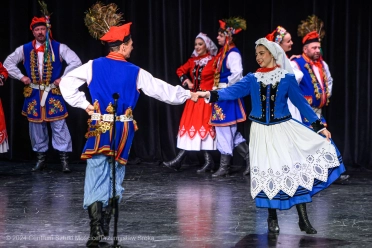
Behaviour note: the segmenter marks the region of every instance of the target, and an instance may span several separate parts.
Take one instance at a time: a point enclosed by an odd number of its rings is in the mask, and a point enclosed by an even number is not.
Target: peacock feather
[[[119,26],[123,20],[122,18],[123,14],[121,13],[116,13],[119,9],[117,5],[113,3],[106,5],[100,2],[98,2],[95,4],[85,12],[84,22],[88,29],[91,36],[97,39],[101,38],[105,33],[109,31],[110,27],[115,26]]]
[[[246,30],[246,20],[240,17],[231,17],[233,18],[224,19],[222,20],[226,23],[226,27],[230,27],[236,30],[239,29]]]
[[[303,37],[310,32],[315,31],[319,34],[320,40],[325,36],[324,24],[322,20],[321,20],[315,15],[311,15],[313,16],[307,16],[309,17],[305,20],[302,20],[300,25],[298,27],[298,36]]]

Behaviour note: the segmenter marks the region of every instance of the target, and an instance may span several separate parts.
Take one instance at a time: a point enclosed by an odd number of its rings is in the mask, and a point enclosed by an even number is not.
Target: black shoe
[[[213,174],[212,173],[212,177],[219,177],[224,176],[229,174],[229,165],[231,157],[230,155],[225,155],[221,154],[220,165],[218,171]]]
[[[308,234],[316,234],[317,232],[312,226],[309,220],[307,215],[306,204],[302,203],[303,204],[297,204],[296,207],[299,217],[299,227],[301,231],[305,231]]]
[[[37,158],[38,160],[35,166],[35,167],[32,168],[32,172],[39,171],[41,171],[46,168],[46,152],[37,152]]]
[[[214,168],[214,162],[212,156],[206,151],[204,151],[204,153],[205,163],[201,169],[197,170],[197,173],[204,173],[209,170],[211,170],[211,172]]]
[[[177,171],[181,168],[183,159],[185,157],[186,153],[186,151],[184,150],[180,150],[176,157],[172,160],[171,161],[163,162],[163,165],[171,169],[173,169]]]
[[[267,220],[268,224],[268,229],[269,233],[273,233],[278,234],[280,232],[280,228],[279,228],[277,216],[276,209],[274,209],[268,208],[268,213],[269,215]]]
[[[250,166],[249,151],[249,147],[247,143],[246,142],[242,142],[237,146],[236,147],[238,153],[244,158],[245,162],[245,171],[243,173],[244,177],[245,176],[250,174]]]
[[[68,154],[65,152],[60,152],[60,158],[62,166],[62,172],[66,173],[70,173],[71,171],[68,164]]]
[[[97,247],[99,246],[99,242],[104,236],[104,234],[101,226],[102,222],[102,202],[97,201],[92,204],[88,207],[88,212],[90,220],[90,236],[86,244],[87,247]]]

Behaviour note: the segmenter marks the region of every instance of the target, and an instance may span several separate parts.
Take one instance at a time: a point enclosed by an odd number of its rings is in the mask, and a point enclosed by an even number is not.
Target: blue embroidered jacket
[[[67,109],[63,98],[58,89],[50,90],[46,99],[44,108],[40,104],[43,93],[38,89],[32,89],[29,95],[25,97],[24,106],[23,104],[22,114],[27,117],[30,122],[35,122],[39,123],[45,121],[54,121],[66,118],[68,115]],[[55,80],[61,76],[62,70],[62,62],[60,59],[59,51],[60,43],[56,41],[52,40],[51,43],[55,57],[55,61],[51,62],[50,69],[45,63],[43,69],[43,75],[40,76],[38,64],[38,55],[34,48],[32,41],[24,45],[23,44],[24,60],[24,66],[28,76],[34,84],[47,85],[52,84]],[[51,70],[50,78],[47,77],[48,73],[48,70]],[[36,76],[33,78],[33,74]]]
[[[231,100],[243,97],[251,94],[252,110],[248,119],[266,125],[273,125],[291,119],[291,115],[288,108],[287,101],[288,97],[299,110],[311,123],[315,122],[320,123],[318,118],[303,96],[294,75],[288,73],[276,84],[270,84],[266,85],[261,82],[258,82],[256,77],[251,73],[249,73],[238,82],[227,88],[219,90],[215,93],[211,92],[211,102],[218,100],[218,101]]]
[[[242,99],[238,99],[234,98],[234,100],[225,101],[221,101],[212,105],[212,114],[210,122],[212,126],[227,126],[235,124],[239,122],[242,122],[246,120],[246,116],[244,103]],[[226,52],[225,58],[222,63],[222,67],[220,73],[220,84],[224,83],[228,84],[228,77],[233,73],[228,69],[226,64],[229,53],[234,52],[241,53],[235,46],[233,48]]]
[[[103,57],[93,60],[92,71],[93,72],[92,79],[89,85],[89,90],[96,109],[95,112],[102,114],[110,114],[110,104],[114,104],[113,93],[118,93],[120,97],[117,102],[117,116],[124,115],[131,117],[131,112],[135,107],[140,94],[137,88],[137,79],[140,68],[126,61],[115,60],[110,58]],[[115,121],[116,133],[116,139],[115,150],[117,151],[116,160],[122,164],[126,164],[129,154],[130,149],[136,128],[135,121]],[[109,129],[104,132],[93,135],[89,135],[81,157],[83,159],[88,159],[97,154],[111,155],[113,153],[110,144],[113,129]],[[102,122],[92,121],[89,131],[93,133],[100,126],[102,126]]]

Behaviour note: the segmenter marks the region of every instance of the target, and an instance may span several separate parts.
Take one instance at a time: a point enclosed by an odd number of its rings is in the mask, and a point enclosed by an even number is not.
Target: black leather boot
[[[242,142],[236,147],[239,154],[244,158],[245,162],[246,165],[245,170],[243,173],[244,176],[250,174],[250,166],[249,151],[249,147],[247,143],[246,142]]]
[[[62,170],[64,173],[68,173],[71,172],[71,171],[68,164],[68,154],[65,152],[60,152],[60,158],[62,166]]]
[[[208,170],[213,170],[214,168],[214,162],[212,156],[206,151],[204,151],[204,156],[205,162],[202,168],[198,170],[197,169],[197,173],[204,173]]]
[[[32,172],[39,171],[40,171],[46,168],[46,152],[37,152],[37,158],[38,160],[35,166],[35,167],[32,168]]]
[[[229,172],[229,165],[231,157],[230,155],[225,155],[221,154],[220,165],[220,166],[217,172],[213,174],[212,173],[212,177],[216,177],[223,176],[227,175]]]
[[[308,234],[316,234],[317,232],[312,226],[309,220],[307,215],[306,204],[304,203],[300,204],[297,204],[296,207],[299,217],[299,227],[301,231],[305,231]]]
[[[267,218],[268,225],[268,229],[269,233],[279,233],[280,229],[278,224],[278,220],[277,216],[276,209],[268,208],[268,220]]]
[[[105,210],[102,211],[102,229],[105,237],[109,236],[110,223],[112,214],[112,208],[113,200],[114,199],[110,198],[108,205]]]
[[[185,157],[186,153],[186,151],[181,149],[177,155],[173,160],[165,162],[163,162],[163,165],[171,169],[173,169],[177,171],[181,168],[183,159]]]
[[[87,247],[99,247],[99,242],[104,236],[104,234],[101,226],[102,220],[102,202],[97,201],[92,204],[88,207],[88,212],[90,220],[90,236],[86,244]]]

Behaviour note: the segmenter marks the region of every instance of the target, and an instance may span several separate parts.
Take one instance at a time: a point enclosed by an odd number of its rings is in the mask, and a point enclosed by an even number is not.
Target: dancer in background
[[[234,99],[236,100],[221,101],[212,105],[212,115],[210,123],[216,128],[217,140],[217,149],[221,152],[220,166],[217,172],[212,175],[213,177],[226,176],[229,172],[230,161],[233,155],[233,149],[236,148],[238,152],[244,159],[246,163],[246,168],[242,175],[246,175],[250,173],[249,147],[242,135],[237,130],[237,123],[242,122],[246,120],[246,116],[243,99]],[[233,85],[242,78],[242,59],[239,51],[234,43],[235,35],[241,31],[246,29],[246,21],[241,18],[231,18],[218,21],[220,25],[217,38],[218,44],[222,47],[216,57],[215,64],[215,70],[214,89],[221,89],[229,87]]]
[[[324,24],[317,16],[313,15],[308,17],[306,21],[302,21],[298,28],[298,32],[299,36],[303,37],[302,41],[303,45],[303,54],[299,58],[295,58],[293,61],[294,68],[301,71],[304,75],[299,85],[303,95],[319,118],[326,127],[328,126],[326,121],[322,114],[322,109],[329,104],[333,86],[333,79],[330,72],[328,64],[323,60],[321,48],[321,39],[323,39],[325,35]],[[344,174],[337,181],[337,183],[341,183],[349,178],[351,176]],[[311,122],[303,115],[302,122],[311,128]]]
[[[283,50],[287,53],[287,52],[291,51],[293,43],[291,35],[287,30],[280,26],[278,26],[274,31],[266,36],[267,39],[280,45]],[[289,98],[288,100],[288,107],[293,119],[298,120],[296,121],[302,122],[302,118],[300,113],[298,109],[294,106],[290,100]],[[295,76],[298,83],[302,80],[303,74],[300,70],[296,68],[295,62],[291,61],[291,65]]]
[[[4,66],[8,71],[11,78],[19,80],[25,84],[24,91],[25,100],[22,111],[22,115],[26,116],[29,122],[29,132],[33,151],[37,153],[37,163],[32,169],[33,172],[42,170],[46,168],[46,154],[49,148],[49,139],[47,123],[50,124],[52,132],[52,142],[53,148],[59,151],[63,172],[70,172],[68,161],[68,152],[72,152],[72,143],[70,134],[65,119],[68,115],[66,106],[59,89],[59,84],[62,76],[81,65],[81,61],[74,51],[67,46],[52,39],[51,32],[50,16],[46,9],[43,9],[44,17],[34,17],[30,25],[35,40],[19,47],[5,59]],[[21,61],[28,75],[24,75],[17,66]],[[63,60],[67,63],[67,67],[62,72],[63,64]]]
[[[179,170],[182,164],[182,161],[186,155],[187,151],[203,151],[205,162],[201,169],[197,170],[197,173],[202,173],[208,170],[213,170],[214,166],[213,158],[208,150],[216,150],[216,136],[214,127],[209,124],[212,110],[211,105],[206,103],[203,99],[199,99],[195,104],[192,100],[187,100],[180,122],[177,138],[177,146],[180,150],[177,155],[173,160],[162,163],[167,167]],[[182,85],[187,86],[192,92],[211,90],[214,82],[214,72],[213,67],[214,57],[217,53],[217,47],[206,34],[200,33],[195,37],[194,50],[187,62],[177,69],[177,74],[179,77]]]
[[[6,128],[5,117],[2,105],[1,97],[0,99],[0,153],[6,153],[9,149],[8,138]],[[3,67],[2,63],[0,63],[0,86],[3,86],[8,76],[8,74],[7,70]]]

